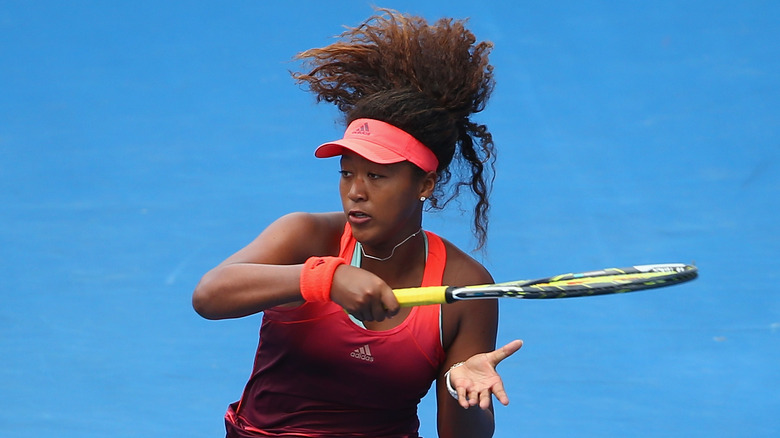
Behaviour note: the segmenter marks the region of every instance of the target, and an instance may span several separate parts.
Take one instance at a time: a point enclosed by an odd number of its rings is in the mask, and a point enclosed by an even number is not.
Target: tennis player
[[[340,192],[343,211],[331,213],[293,213],[276,220],[253,241],[206,274],[194,290],[193,305],[198,313],[208,319],[236,318],[263,312],[259,344],[252,374],[239,401],[229,406],[225,419],[228,437],[419,437],[418,403],[436,381],[439,437],[490,437],[494,432],[493,397],[505,405],[509,401],[495,366],[522,346],[518,339],[496,350],[498,310],[496,300],[476,300],[452,304],[401,308],[392,293],[392,288],[493,283],[490,273],[478,262],[446,240],[422,228],[423,210],[442,207],[465,186],[475,195],[474,230],[479,249],[485,244],[494,144],[486,126],[471,121],[471,116],[483,109],[494,85],[488,42],[478,42],[462,21],[443,19],[429,25],[424,19],[381,9],[359,27],[347,30],[335,44],[298,54],[309,72],[292,75],[316,94],[317,100],[335,103],[345,116],[344,137],[321,145],[314,151],[317,158],[338,157],[340,168]]]

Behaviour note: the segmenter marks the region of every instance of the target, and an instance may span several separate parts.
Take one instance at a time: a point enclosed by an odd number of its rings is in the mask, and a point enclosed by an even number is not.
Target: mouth
[[[350,210],[348,214],[349,220],[354,223],[363,223],[371,219],[371,216],[364,212],[359,210]]]

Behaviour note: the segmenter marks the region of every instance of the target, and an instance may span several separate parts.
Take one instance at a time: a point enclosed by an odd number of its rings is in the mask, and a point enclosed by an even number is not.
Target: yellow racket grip
[[[393,290],[394,293],[399,303],[403,307],[409,307],[422,305],[439,304],[447,303],[446,293],[448,288],[447,286],[432,286],[428,287],[421,287],[397,289]]]

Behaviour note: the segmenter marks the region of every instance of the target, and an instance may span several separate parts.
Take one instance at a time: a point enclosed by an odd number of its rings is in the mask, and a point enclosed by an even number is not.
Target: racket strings
[[[462,291],[457,294],[464,298],[469,295],[474,296],[482,296],[532,298],[561,298],[621,293],[666,286],[687,281],[696,277],[698,272],[694,269],[671,272],[666,271],[658,272],[638,272],[626,273],[622,270],[613,269],[608,275],[605,270],[588,276],[569,274],[537,280],[503,283],[493,285],[489,292],[482,287],[482,292],[472,291]]]

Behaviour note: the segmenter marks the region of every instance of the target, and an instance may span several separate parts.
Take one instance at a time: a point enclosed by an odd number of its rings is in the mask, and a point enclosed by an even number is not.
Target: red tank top
[[[264,311],[253,371],[240,401],[230,405],[225,418],[228,437],[265,437],[270,436],[412,438],[418,436],[417,406],[436,378],[444,358],[440,335],[440,305],[414,307],[402,323],[388,331],[371,331],[356,325],[336,303],[306,303],[295,308],[275,308]],[[441,285],[447,252],[441,239],[433,233],[426,232],[429,247],[422,286]],[[348,223],[341,241],[340,256],[350,261],[356,243]]]

